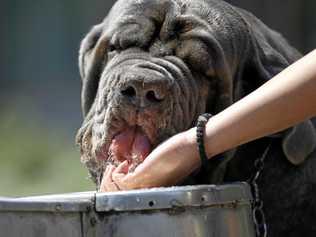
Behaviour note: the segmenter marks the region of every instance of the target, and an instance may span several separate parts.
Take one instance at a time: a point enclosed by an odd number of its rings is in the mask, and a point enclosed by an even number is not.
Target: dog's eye
[[[111,60],[118,52],[118,51],[117,47],[113,44],[109,44],[107,51],[107,60]]]
[[[115,49],[114,45],[109,45],[108,50],[110,52],[114,51]]]
[[[108,51],[109,53],[119,51],[123,50],[122,49],[122,48],[120,44],[120,41],[116,38],[112,38],[110,42],[108,47]]]
[[[108,52],[113,52],[117,50],[116,46],[114,44],[110,44],[108,48]]]

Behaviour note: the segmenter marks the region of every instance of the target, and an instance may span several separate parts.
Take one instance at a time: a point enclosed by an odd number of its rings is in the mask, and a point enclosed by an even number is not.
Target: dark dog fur
[[[281,35],[270,29],[250,13],[219,0],[119,0],[102,23],[94,27],[82,42],[79,60],[82,83],[82,107],[85,121],[78,133],[77,140],[81,148],[82,159],[98,186],[106,162],[97,156],[106,157],[107,150],[114,135],[126,126],[140,126],[154,147],[170,136],[193,126],[199,114],[206,112],[217,113],[252,91],[281,71],[300,57],[299,53],[287,43]],[[215,159],[209,162],[209,175],[197,180],[193,175],[190,179],[190,183],[219,183],[225,181],[247,180],[252,174],[254,159],[260,157],[269,142],[273,139],[273,144],[265,165],[259,185],[269,228],[269,236],[316,236],[316,174],[316,132],[312,122],[307,121],[281,133],[249,143],[223,155],[220,163]],[[132,97],[137,92],[137,103],[130,103],[126,96]],[[128,91],[132,87],[132,92]]]

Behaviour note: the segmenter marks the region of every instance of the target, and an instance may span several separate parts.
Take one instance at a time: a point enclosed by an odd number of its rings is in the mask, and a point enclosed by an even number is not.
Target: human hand
[[[100,187],[100,191],[103,192],[110,192],[122,190],[126,190],[130,189],[131,185],[120,186],[120,187],[117,185],[113,179],[113,175],[117,180],[117,177],[122,177],[122,178],[125,182],[126,184],[125,178],[128,178],[128,180],[134,180],[129,177],[128,170],[128,163],[129,162],[125,161],[122,163],[117,167],[113,165],[109,164],[104,172],[102,180]],[[124,178],[124,180],[122,176],[126,176]]]
[[[174,185],[185,178],[200,166],[200,161],[195,139],[195,127],[185,132],[176,135],[172,137],[152,151],[145,161],[136,168],[134,172],[128,174],[128,164],[126,161],[122,163],[116,168],[113,166],[109,166],[106,170],[99,191],[104,192],[144,188],[148,188]]]

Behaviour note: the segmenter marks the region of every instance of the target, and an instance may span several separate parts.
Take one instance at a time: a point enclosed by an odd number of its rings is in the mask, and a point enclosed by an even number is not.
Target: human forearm
[[[276,76],[268,82],[252,93],[212,118],[207,124],[206,129],[206,150],[209,156],[212,156],[257,138],[282,130],[310,117],[316,115],[316,51],[312,52]]]

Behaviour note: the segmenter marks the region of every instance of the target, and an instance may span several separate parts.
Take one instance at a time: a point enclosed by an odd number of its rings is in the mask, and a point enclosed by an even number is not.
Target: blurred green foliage
[[[87,171],[80,162],[78,149],[75,145],[73,140],[68,140],[62,131],[57,129],[50,130],[47,126],[36,120],[36,116],[32,115],[32,120],[25,118],[20,114],[12,113],[9,111],[2,111],[0,119],[0,129],[1,133],[0,144],[0,196],[19,196],[56,193],[72,192],[92,190],[95,188],[91,181],[87,177]]]

